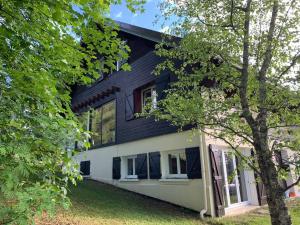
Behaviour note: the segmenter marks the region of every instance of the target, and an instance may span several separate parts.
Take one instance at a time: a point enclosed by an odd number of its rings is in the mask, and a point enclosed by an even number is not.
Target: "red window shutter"
[[[142,106],[141,95],[141,91],[139,87],[138,89],[134,90],[134,94],[133,92],[134,98],[134,113],[141,113],[142,111]]]

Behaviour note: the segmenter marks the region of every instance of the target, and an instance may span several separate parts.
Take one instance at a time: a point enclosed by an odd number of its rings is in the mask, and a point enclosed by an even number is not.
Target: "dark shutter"
[[[160,152],[152,152],[150,153],[149,154],[149,167],[150,179],[159,179],[161,178],[161,174],[160,157]]]
[[[147,155],[146,153],[144,154],[138,154],[136,159],[135,164],[136,173],[139,179],[147,179]]]
[[[221,150],[213,149],[211,145],[209,145],[209,153],[211,162],[212,180],[213,184],[214,198],[216,214],[219,217],[224,215],[225,213],[225,206],[223,188],[224,187],[222,173],[222,169],[221,160],[222,154]]]
[[[166,94],[165,89],[166,91],[169,87],[170,79],[170,75],[168,74],[162,74],[157,77],[155,82],[156,86],[157,98],[158,101],[164,98],[165,98]]]
[[[130,120],[134,118],[134,103],[133,96],[132,94],[130,95],[125,95],[125,118],[126,120]]]
[[[254,175],[256,182],[257,195],[258,199],[259,205],[263,205],[267,204],[267,198],[265,190],[265,187],[261,180],[260,178],[259,180],[259,176],[254,170]],[[255,155],[253,149],[251,149],[251,156],[254,157],[255,157]],[[256,160],[255,158],[252,160]]]
[[[114,157],[113,160],[113,169],[112,167],[113,172],[112,170],[113,179],[120,179],[121,177],[121,169],[120,171],[121,165],[121,158],[119,157]]]
[[[90,175],[90,161],[81,161],[80,164],[80,171],[83,176],[87,176]]]
[[[200,155],[199,147],[195,147],[191,148],[185,148],[187,167],[187,175],[189,179],[197,179],[202,178],[201,170]]]
[[[139,88],[135,90],[134,91],[133,95],[134,99],[134,113],[141,113],[142,111],[142,104],[141,93],[141,89]]]

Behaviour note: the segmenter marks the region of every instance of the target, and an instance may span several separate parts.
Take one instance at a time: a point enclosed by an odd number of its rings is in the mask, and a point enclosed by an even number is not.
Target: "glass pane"
[[[102,124],[102,144],[113,143],[115,140],[115,116],[116,118],[115,111],[115,101],[113,101],[103,105]]]
[[[223,198],[225,202],[225,207],[228,207],[228,203],[227,194],[226,190],[227,191],[225,178],[224,169],[224,163],[222,155],[222,153],[220,150],[219,153],[217,156],[218,156],[218,160],[216,160],[221,162],[220,164],[220,168],[223,184]]]
[[[236,156],[237,172],[239,182],[239,186],[240,190],[241,201],[246,201],[248,200],[247,195],[246,186],[245,171],[243,168],[239,168],[239,161],[237,157]]]
[[[86,131],[87,130],[88,120],[88,113],[90,112],[85,112],[83,113],[78,116],[78,119],[81,125],[82,129]]]
[[[236,176],[234,166],[233,156],[231,154],[225,153],[226,168],[227,172],[227,176],[228,184],[230,199],[230,203],[233,204],[238,202],[237,192],[236,181]]]
[[[179,153],[180,166],[180,170],[181,174],[185,174],[187,173],[186,164],[186,156],[185,152],[181,152],[183,153]]]
[[[143,106],[144,106],[148,103],[149,103],[150,100],[151,102],[151,96],[152,96],[151,92],[151,88],[148,89],[147,88],[144,92],[143,90]]]
[[[172,154],[170,154],[168,155],[169,161],[169,174],[178,174],[177,165],[177,159],[176,155]]]
[[[78,118],[80,125],[81,128],[85,131],[87,131],[88,127],[88,121],[89,123],[88,118],[89,112],[87,111],[88,112],[84,112],[79,115],[78,115],[77,119]],[[79,149],[83,149],[84,148],[83,143],[83,141],[76,141],[75,144],[75,148]],[[76,136],[72,137],[69,143],[68,144],[67,148],[70,149],[72,148],[72,144],[74,144],[74,141],[75,137]]]
[[[133,172],[133,159],[131,158],[127,160],[128,165],[127,166],[128,169],[127,174],[130,175],[134,175]]]
[[[155,87],[152,89],[152,106],[155,110],[157,107],[157,95]]]
[[[92,137],[93,143],[91,144],[96,145],[102,144],[101,143],[101,120],[102,108],[96,108],[91,114],[91,124],[90,122],[91,128],[92,133],[93,131]]]

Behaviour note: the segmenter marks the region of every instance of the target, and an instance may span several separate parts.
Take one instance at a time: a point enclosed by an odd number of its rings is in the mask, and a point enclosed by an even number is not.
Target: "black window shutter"
[[[131,95],[125,95],[125,118],[128,122],[128,120],[132,120],[134,117],[134,103],[133,94],[129,94]]]
[[[155,81],[156,86],[157,98],[158,101],[161,100],[166,97],[166,94],[165,89],[166,91],[169,87],[170,79],[170,75],[167,73],[163,74],[162,74],[157,77]]]
[[[214,196],[215,208],[216,212],[216,216],[220,217],[224,215],[225,213],[225,208],[224,195],[223,191],[224,187],[222,173],[222,167],[221,163],[222,153],[221,151],[217,149],[213,149],[211,145],[209,145],[209,152],[211,164],[212,177]]]
[[[136,173],[139,179],[147,179],[147,155],[146,153],[144,154],[138,154],[135,162],[136,169]]]
[[[80,171],[82,175],[86,176],[90,175],[90,161],[81,161],[80,164]]]
[[[202,178],[201,170],[200,155],[199,147],[194,147],[192,148],[187,148],[185,149],[187,164],[187,175],[189,179],[197,179]]]
[[[119,157],[113,157],[113,169],[112,167],[113,172],[112,170],[113,179],[120,179],[121,177],[121,158]]]
[[[152,152],[150,153],[149,154],[149,167],[150,179],[159,179],[161,178],[161,174],[160,157],[160,152]]]

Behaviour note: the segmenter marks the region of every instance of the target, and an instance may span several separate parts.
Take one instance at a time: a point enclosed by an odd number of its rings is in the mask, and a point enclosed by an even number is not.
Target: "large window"
[[[116,106],[115,101],[111,101],[92,111],[90,117],[90,130],[93,134],[92,135],[92,145],[95,146],[107,144],[115,142],[115,130],[116,110]]]
[[[168,159],[169,175],[167,176],[172,177],[187,177],[187,170],[186,155],[184,150],[180,151],[178,151],[170,152],[168,155]]]

